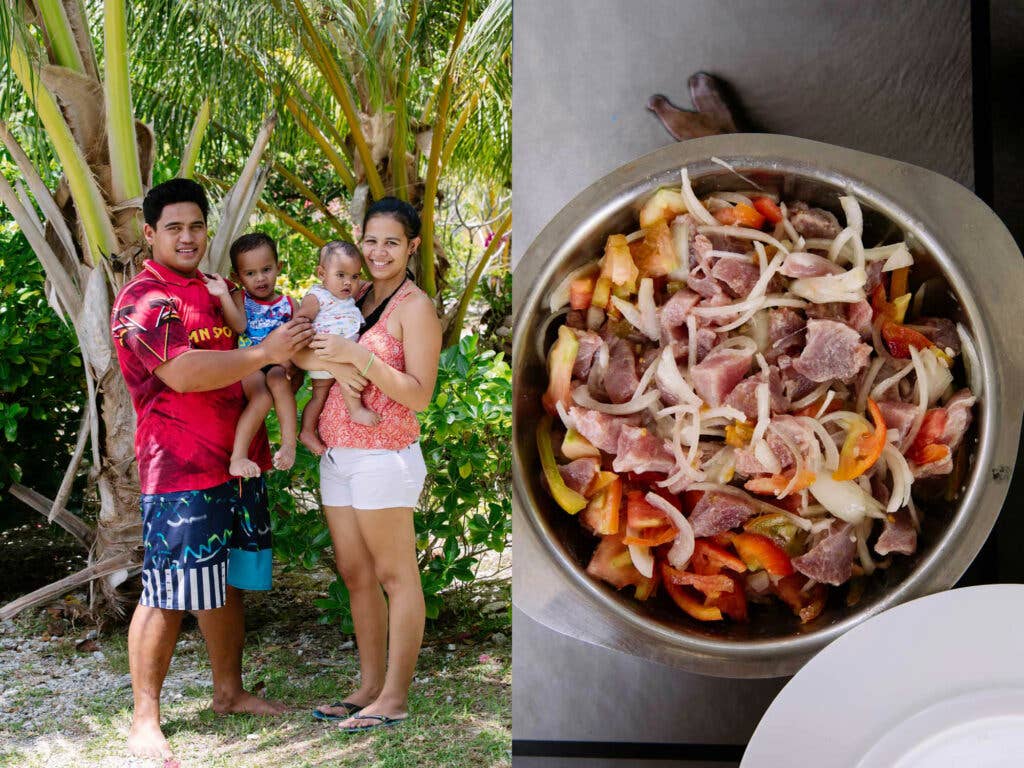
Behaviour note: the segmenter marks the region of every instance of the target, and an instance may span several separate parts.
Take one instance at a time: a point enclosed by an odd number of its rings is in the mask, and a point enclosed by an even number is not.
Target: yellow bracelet
[[[375,353],[371,351],[371,353],[367,363],[364,368],[361,372],[361,376],[366,377],[367,373],[375,358]]]

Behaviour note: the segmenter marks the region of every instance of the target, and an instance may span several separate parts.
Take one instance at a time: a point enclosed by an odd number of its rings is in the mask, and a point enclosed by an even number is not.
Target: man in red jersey
[[[167,758],[172,753],[159,725],[159,698],[185,611],[194,611],[207,644],[214,683],[213,710],[219,713],[279,714],[285,707],[245,692],[240,674],[245,620],[240,589],[270,589],[270,526],[264,478],[235,479],[227,473],[236,424],[245,402],[240,379],[266,365],[286,363],[314,334],[307,319],[292,320],[274,331],[260,345],[237,349],[237,338],[222,315],[220,302],[206,288],[207,277],[196,269],[206,251],[208,202],[201,186],[192,180],[174,179],[152,188],[143,202],[144,233],[153,253],[141,272],[119,292],[110,319],[120,366],[137,414],[136,451],[142,494],[140,500],[145,551],[142,576],[143,590],[129,629],[128,645],[135,711],[127,746],[134,755]],[[248,454],[265,471],[271,466],[265,430],[260,429]]]

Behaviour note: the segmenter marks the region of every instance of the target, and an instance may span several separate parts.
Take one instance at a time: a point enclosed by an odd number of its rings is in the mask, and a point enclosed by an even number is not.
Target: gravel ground
[[[122,744],[130,723],[131,683],[128,672],[125,628],[100,636],[90,625],[55,618],[52,609],[0,623],[0,766],[47,766],[91,766],[95,768],[155,768],[161,761],[128,758],[116,745]],[[297,684],[306,682],[306,674],[354,674],[357,662],[352,640],[340,641],[335,628],[317,626],[311,601],[331,577],[317,573],[302,584],[275,590],[248,601],[247,684],[252,685],[262,659],[289,648],[297,663]],[[212,699],[212,686],[204,644],[193,619],[187,618],[162,693],[164,719],[195,722]],[[427,638],[414,690],[431,688],[429,668],[442,669],[452,656],[486,659],[490,655],[508,658],[511,640],[502,631],[467,640],[454,627],[437,627]],[[207,765],[205,756],[197,764],[195,755],[210,755],[211,764],[221,765],[226,749],[223,733],[213,729],[189,747],[194,758],[180,765]],[[481,616],[509,611],[506,591],[504,599],[482,594],[470,600]],[[490,563],[484,573],[502,570],[509,564],[510,552]],[[293,766],[294,754],[283,754],[275,766]],[[239,739],[257,739],[256,733],[241,733]],[[253,749],[263,745],[250,740]],[[243,759],[238,768],[251,765]]]

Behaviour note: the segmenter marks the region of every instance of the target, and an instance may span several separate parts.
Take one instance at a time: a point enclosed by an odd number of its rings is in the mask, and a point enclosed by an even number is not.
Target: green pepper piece
[[[537,444],[542,468],[552,496],[561,508],[570,514],[575,514],[586,507],[588,501],[580,494],[567,487],[558,469],[553,452],[551,430],[552,419],[551,415],[545,415],[539,422],[536,433]]]

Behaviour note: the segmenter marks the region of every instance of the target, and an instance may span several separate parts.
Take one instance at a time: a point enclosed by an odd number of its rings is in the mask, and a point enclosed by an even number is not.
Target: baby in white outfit
[[[352,340],[358,339],[363,322],[363,316],[354,299],[361,285],[359,274],[362,266],[361,253],[354,244],[341,240],[329,242],[321,248],[317,274],[322,284],[312,287],[302,301],[295,315],[310,317],[316,332],[337,334]],[[303,412],[299,440],[316,454],[322,453],[324,447],[317,434],[317,424],[335,377],[327,371],[309,371],[313,382],[312,397]],[[377,424],[380,417],[364,405],[359,397],[342,388],[343,398],[353,421],[370,426]]]

